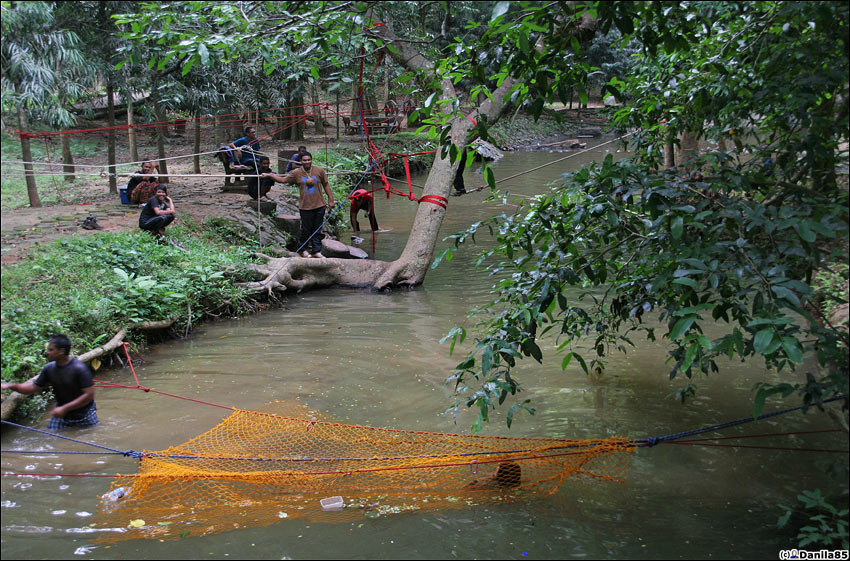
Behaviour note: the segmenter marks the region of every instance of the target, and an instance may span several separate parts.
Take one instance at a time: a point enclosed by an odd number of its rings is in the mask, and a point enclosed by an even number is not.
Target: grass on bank
[[[169,229],[169,236],[181,240],[187,251],[168,245],[158,245],[147,232],[137,231],[99,234],[62,239],[33,249],[24,261],[4,268],[2,280],[2,377],[4,381],[23,381],[35,374],[45,364],[44,345],[50,335],[61,332],[70,335],[74,346],[73,353],[80,354],[105,343],[121,328],[136,322],[176,318],[174,329],[181,333],[191,318],[192,323],[211,315],[237,315],[254,309],[249,295],[233,281],[247,280],[247,276],[234,279],[224,275],[226,269],[250,260],[248,249],[230,246],[222,240],[222,229],[185,223]],[[144,335],[131,332],[130,339],[140,340]]]
[[[29,205],[29,201],[21,164],[12,162],[22,161],[22,156],[20,139],[3,131],[0,135],[0,153],[4,162],[2,175],[0,175],[0,203],[5,210]],[[74,182],[65,181],[63,176],[43,176],[35,176],[36,184],[41,202],[45,205],[56,204],[66,201],[75,202],[82,200],[86,194],[85,186],[91,177],[79,175]],[[33,139],[31,143],[33,161],[58,163],[62,163],[61,148],[57,141],[47,145],[43,140]],[[92,138],[71,138],[71,149],[73,154],[86,154],[90,156],[103,153],[105,160],[106,142]],[[90,168],[77,168],[78,173],[92,173]],[[34,171],[45,171],[45,166],[35,166]]]

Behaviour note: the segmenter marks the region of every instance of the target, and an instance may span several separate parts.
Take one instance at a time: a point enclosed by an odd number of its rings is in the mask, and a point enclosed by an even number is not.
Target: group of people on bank
[[[299,246],[299,255],[303,257],[322,258],[321,247],[321,230],[327,209],[332,211],[335,205],[334,197],[324,169],[313,164],[313,158],[305,146],[299,146],[298,151],[290,157],[283,175],[275,174],[270,166],[270,157],[262,155],[255,127],[247,126],[244,135],[227,146],[235,163],[253,171],[247,185],[248,193],[252,199],[264,202],[274,202],[267,196],[275,183],[295,185],[299,190],[299,208],[301,223]],[[130,179],[127,186],[126,194],[130,202],[144,205],[139,217],[139,228],[149,232],[159,240],[164,240],[165,228],[173,222],[176,216],[174,202],[168,195],[167,186],[158,183],[158,163],[151,161],[142,163],[141,171]],[[361,210],[367,213],[372,231],[378,230],[372,193],[364,189],[358,189],[350,195],[350,221],[355,232],[360,230],[357,215]]]

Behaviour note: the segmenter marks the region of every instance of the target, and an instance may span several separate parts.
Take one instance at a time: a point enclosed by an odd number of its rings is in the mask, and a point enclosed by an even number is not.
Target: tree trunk
[[[225,145],[227,143],[225,126],[222,123],[222,118],[217,114],[214,118],[215,134],[216,142],[217,146],[216,147]]]
[[[675,166],[675,144],[671,141],[666,143],[664,147],[664,168],[667,169],[671,168]]]
[[[42,206],[38,193],[32,166],[32,155],[29,137],[25,134],[27,131],[27,123],[25,114],[21,108],[18,108],[19,129],[23,132],[20,137],[21,139],[22,156],[24,163],[24,171],[28,197],[31,208],[37,208]]]
[[[294,99],[294,109],[292,117],[293,126],[291,128],[290,140],[297,141],[304,140],[304,100],[303,94],[298,94]]]
[[[159,183],[169,183],[168,171],[164,141],[166,127],[165,120],[165,111],[157,96],[154,101],[155,118],[157,122],[156,131],[156,140],[159,162]]]
[[[75,182],[75,177],[74,173],[75,171],[73,156],[70,145],[70,135],[61,135],[61,146],[63,162],[63,166],[64,180],[67,182]]]
[[[693,169],[693,165],[689,162],[698,156],[699,150],[699,144],[698,140],[700,131],[686,131],[679,134],[679,149],[676,158],[677,163],[687,170]]]
[[[231,116],[231,125],[230,130],[232,139],[235,140],[244,136],[245,114],[240,112],[238,115]]]
[[[318,86],[314,85],[313,90],[313,103],[314,105],[313,109],[314,121],[314,132],[319,135],[324,135],[324,115],[321,107],[318,89]]]
[[[201,144],[201,115],[197,114],[194,121],[194,155],[193,159],[194,167],[194,174],[201,174],[200,160]]]
[[[108,78],[107,85],[107,111],[109,131],[108,140],[108,151],[107,156],[109,173],[109,192],[113,194],[118,194],[116,171],[116,144],[114,90],[111,78]]]
[[[133,95],[131,92],[128,97],[127,106],[128,141],[129,144],[130,156],[131,161],[136,162],[140,161],[137,144],[137,135],[134,126],[134,114]]]

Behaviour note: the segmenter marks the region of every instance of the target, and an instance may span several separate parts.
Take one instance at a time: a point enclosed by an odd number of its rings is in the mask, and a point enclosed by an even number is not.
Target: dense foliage
[[[821,404],[825,397],[848,392],[848,333],[823,321],[812,304],[814,273],[847,260],[847,188],[837,183],[836,166],[847,163],[848,117],[848,6],[837,3],[604,3],[597,6],[601,30],[616,26],[626,40],[640,38],[643,54],[631,77],[608,84],[629,103],[615,115],[618,126],[637,127],[633,145],[637,158],[615,163],[612,158],[574,173],[518,213],[494,218],[453,237],[461,244],[485,225],[495,234],[499,247],[483,255],[505,278],[494,287],[495,298],[479,328],[475,350],[460,363],[453,380],[464,393],[466,404],[479,407],[478,428],[488,417],[488,410],[521,389],[510,369],[520,357],[543,358],[538,339],[545,334],[555,335],[564,354],[563,367],[575,359],[585,371],[602,364],[612,351],[629,347],[640,332],[652,340],[661,334],[670,341],[671,377],[717,372],[719,357],[763,357],[767,365],[785,373],[786,383],[756,387],[755,414],[769,395],[799,393],[804,404]],[[679,154],[679,166],[661,170],[662,148],[686,134],[716,144],[708,153]],[[726,333],[712,340],[703,333],[706,323],[727,325]],[[662,334],[641,321],[654,312],[667,326]],[[588,336],[592,338],[592,357],[578,353],[574,345]],[[682,399],[694,394],[695,384],[689,383],[677,392]],[[467,335],[462,327],[449,334],[456,342]]]

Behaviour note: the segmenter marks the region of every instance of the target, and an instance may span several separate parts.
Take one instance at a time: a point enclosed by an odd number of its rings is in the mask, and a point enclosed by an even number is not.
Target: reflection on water
[[[136,460],[114,455],[50,455],[51,450],[93,450],[28,431],[3,429],[3,449],[41,450],[39,455],[3,454],[4,471],[46,475],[2,478],[2,533],[4,558],[67,558],[75,554],[91,558],[431,558],[740,558],[770,556],[792,545],[791,536],[776,531],[777,503],[792,504],[801,488],[833,489],[815,463],[827,455],[776,450],[664,445],[636,452],[626,484],[567,482],[557,494],[545,500],[434,513],[401,515],[330,525],[289,519],[277,525],[173,542],[133,541],[107,547],[92,545],[89,524],[109,483],[109,478],[61,477],[57,474],[135,473]],[[291,296],[284,310],[202,326],[190,340],[169,342],[150,350],[137,371],[144,385],[162,391],[242,409],[258,408],[274,399],[295,399],[342,422],[404,429],[466,433],[475,415],[463,408],[456,419],[441,413],[453,402],[443,381],[459,358],[437,343],[453,326],[464,322],[467,310],[486,301],[493,279],[473,267],[479,248],[465,247],[451,261],[428,273],[425,285],[414,291],[379,295],[366,290],[338,289]],[[664,342],[640,342],[639,348],[612,358],[604,374],[589,379],[574,364],[564,373],[551,345],[543,365],[528,360],[515,370],[538,414],[519,416],[510,431],[503,422],[507,407],[494,413],[486,434],[580,438],[619,435],[635,438],[658,436],[746,416],[750,412],[752,384],[779,378],[756,364],[726,363],[721,374],[701,379],[698,398],[683,406],[666,398],[679,384],[667,380]],[[205,432],[227,414],[226,410],[135,390],[101,389],[98,394],[100,426],[73,432],[73,437],[118,449],[160,450]],[[417,207],[407,199],[377,197],[376,211],[384,232],[365,236],[361,247],[382,260],[400,255]],[[479,194],[451,198],[442,233],[446,236],[502,209]],[[821,414],[788,415],[724,431],[722,436],[833,427]],[[580,160],[605,154],[589,154],[515,179],[501,187],[526,196],[537,193]],[[829,434],[760,440],[763,445],[820,448],[847,448],[846,437]],[[505,177],[564,156],[533,152],[509,155],[496,165],[497,176]],[[115,382],[131,382],[130,372],[125,370],[108,373]],[[467,186],[480,182],[481,176],[467,170]]]

